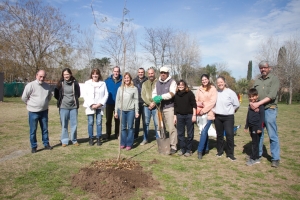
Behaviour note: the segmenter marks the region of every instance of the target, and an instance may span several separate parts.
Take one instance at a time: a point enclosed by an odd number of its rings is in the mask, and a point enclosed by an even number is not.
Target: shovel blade
[[[168,138],[158,138],[156,139],[158,146],[158,152],[161,154],[169,155],[170,153],[170,139]]]

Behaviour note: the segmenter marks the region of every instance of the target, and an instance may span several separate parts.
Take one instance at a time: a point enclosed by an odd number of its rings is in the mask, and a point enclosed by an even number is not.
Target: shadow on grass
[[[252,142],[249,142],[243,146],[243,151],[242,153],[249,155],[251,155],[252,151]],[[262,157],[266,158],[270,163],[272,160],[272,159],[271,155],[269,155],[265,145],[263,145],[263,152]]]

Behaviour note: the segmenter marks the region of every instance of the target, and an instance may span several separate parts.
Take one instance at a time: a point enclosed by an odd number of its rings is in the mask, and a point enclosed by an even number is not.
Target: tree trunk
[[[293,91],[292,93],[293,88],[292,85],[293,87],[292,82],[293,81],[290,81],[289,88],[289,105],[293,104],[292,103],[292,97]]]

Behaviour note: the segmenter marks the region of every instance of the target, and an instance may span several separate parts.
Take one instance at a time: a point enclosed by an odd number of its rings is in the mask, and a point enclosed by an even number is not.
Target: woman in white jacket
[[[94,116],[96,115],[97,134],[96,139],[97,137],[97,144],[98,146],[102,145],[101,141],[102,129],[102,117],[106,102],[108,98],[108,93],[106,85],[104,81],[102,81],[102,77],[99,69],[93,69],[91,72],[90,79],[85,82],[85,90],[83,94],[84,100],[84,104],[82,105],[86,108],[85,112],[88,117],[88,127],[89,141],[89,145],[93,146],[93,135],[94,127],[93,129],[94,123]]]

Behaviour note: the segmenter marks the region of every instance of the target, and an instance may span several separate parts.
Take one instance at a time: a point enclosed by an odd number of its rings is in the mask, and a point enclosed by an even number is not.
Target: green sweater
[[[143,84],[141,94],[141,98],[142,98],[144,102],[144,106],[149,106],[152,101],[153,103],[152,96],[152,92],[155,87],[157,80],[156,78],[152,83],[150,80],[145,81]]]
[[[257,89],[259,97],[258,96],[259,100],[261,100],[267,97],[271,99],[268,103],[264,105],[266,110],[267,109],[271,107],[272,106],[273,106],[277,107],[278,99],[279,84],[279,79],[275,76],[272,74],[268,74],[268,76],[264,79],[261,77],[255,80],[254,87],[255,88]]]
[[[122,110],[125,111],[135,110],[135,114],[139,112],[138,99],[138,90],[135,86],[131,87],[125,87],[124,92],[121,91],[123,91],[123,87],[122,86],[118,88],[118,89],[116,97],[115,110],[116,112],[119,108],[121,110],[121,106],[122,92],[123,94],[123,108]]]

